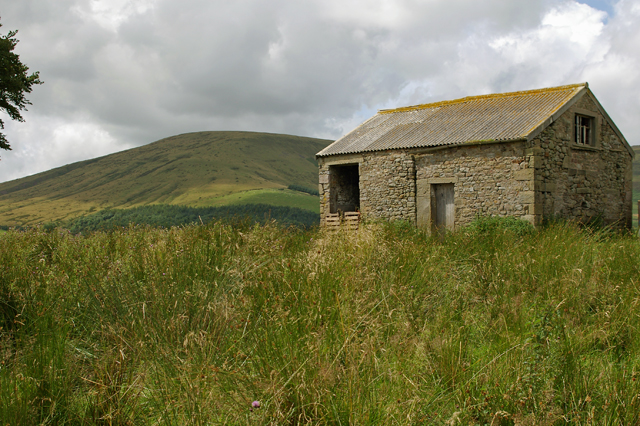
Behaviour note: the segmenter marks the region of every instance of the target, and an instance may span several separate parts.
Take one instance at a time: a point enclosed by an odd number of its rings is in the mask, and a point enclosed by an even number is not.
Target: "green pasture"
[[[206,203],[213,206],[224,205],[247,204],[266,204],[278,206],[293,207],[299,208],[317,213],[319,213],[319,197],[296,191],[285,189],[259,189],[254,190],[239,192],[210,200]]]

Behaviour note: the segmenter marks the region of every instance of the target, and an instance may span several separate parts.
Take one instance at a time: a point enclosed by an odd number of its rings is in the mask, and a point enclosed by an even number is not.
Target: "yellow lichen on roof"
[[[588,82],[576,84],[556,87],[504,93],[471,96],[453,100],[449,100],[432,103],[382,110],[378,111],[379,114],[387,114],[401,112],[407,112],[416,110],[431,109],[439,108],[445,106],[481,100],[494,99],[540,94],[544,94],[580,88],[588,88]]]
[[[482,143],[523,140],[552,123],[565,108],[569,108],[588,88],[587,83],[534,90],[466,97],[459,99],[387,110],[383,110],[320,152],[318,156],[325,156],[399,149],[437,147],[475,143]]]

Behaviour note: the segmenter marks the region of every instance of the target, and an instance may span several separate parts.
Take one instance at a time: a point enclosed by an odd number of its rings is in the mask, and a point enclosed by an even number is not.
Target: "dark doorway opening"
[[[330,213],[360,211],[359,182],[359,167],[356,163],[355,165],[342,165],[330,166]]]

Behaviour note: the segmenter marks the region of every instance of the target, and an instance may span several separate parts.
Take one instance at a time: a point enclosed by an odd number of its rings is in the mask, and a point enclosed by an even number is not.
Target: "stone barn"
[[[376,115],[318,153],[321,224],[325,224],[348,212],[358,212],[368,218],[408,221],[432,231],[439,229],[453,230],[479,216],[514,216],[538,225],[546,218],[560,217],[584,222],[598,219],[617,227],[631,227],[633,150],[589,88],[587,83],[573,85],[518,92],[467,97],[460,99],[379,111]]]

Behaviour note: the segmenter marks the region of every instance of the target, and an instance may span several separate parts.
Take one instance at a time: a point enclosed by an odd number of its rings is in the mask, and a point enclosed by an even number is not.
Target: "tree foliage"
[[[30,93],[33,85],[42,84],[38,72],[28,73],[29,68],[20,61],[19,56],[14,51],[18,41],[15,37],[18,31],[14,30],[3,36],[0,34],[0,110],[8,114],[12,120],[21,121],[25,121],[21,115],[21,111],[26,110],[26,106],[31,104],[25,97],[25,93]],[[11,149],[9,144],[4,134],[0,132],[0,148],[7,150]],[[0,118],[0,129],[4,129],[4,122]]]
[[[244,204],[213,207],[192,207],[173,205],[153,205],[136,207],[128,209],[107,209],[85,216],[73,219],[62,225],[75,233],[84,233],[96,231],[107,231],[134,224],[157,226],[166,228],[194,223],[207,223],[213,221],[223,221],[243,223],[258,223],[263,224],[273,220],[283,226],[294,226],[302,228],[307,228],[319,225],[319,214],[294,207],[268,205],[264,204]],[[49,224],[48,228],[53,228],[57,224]]]

